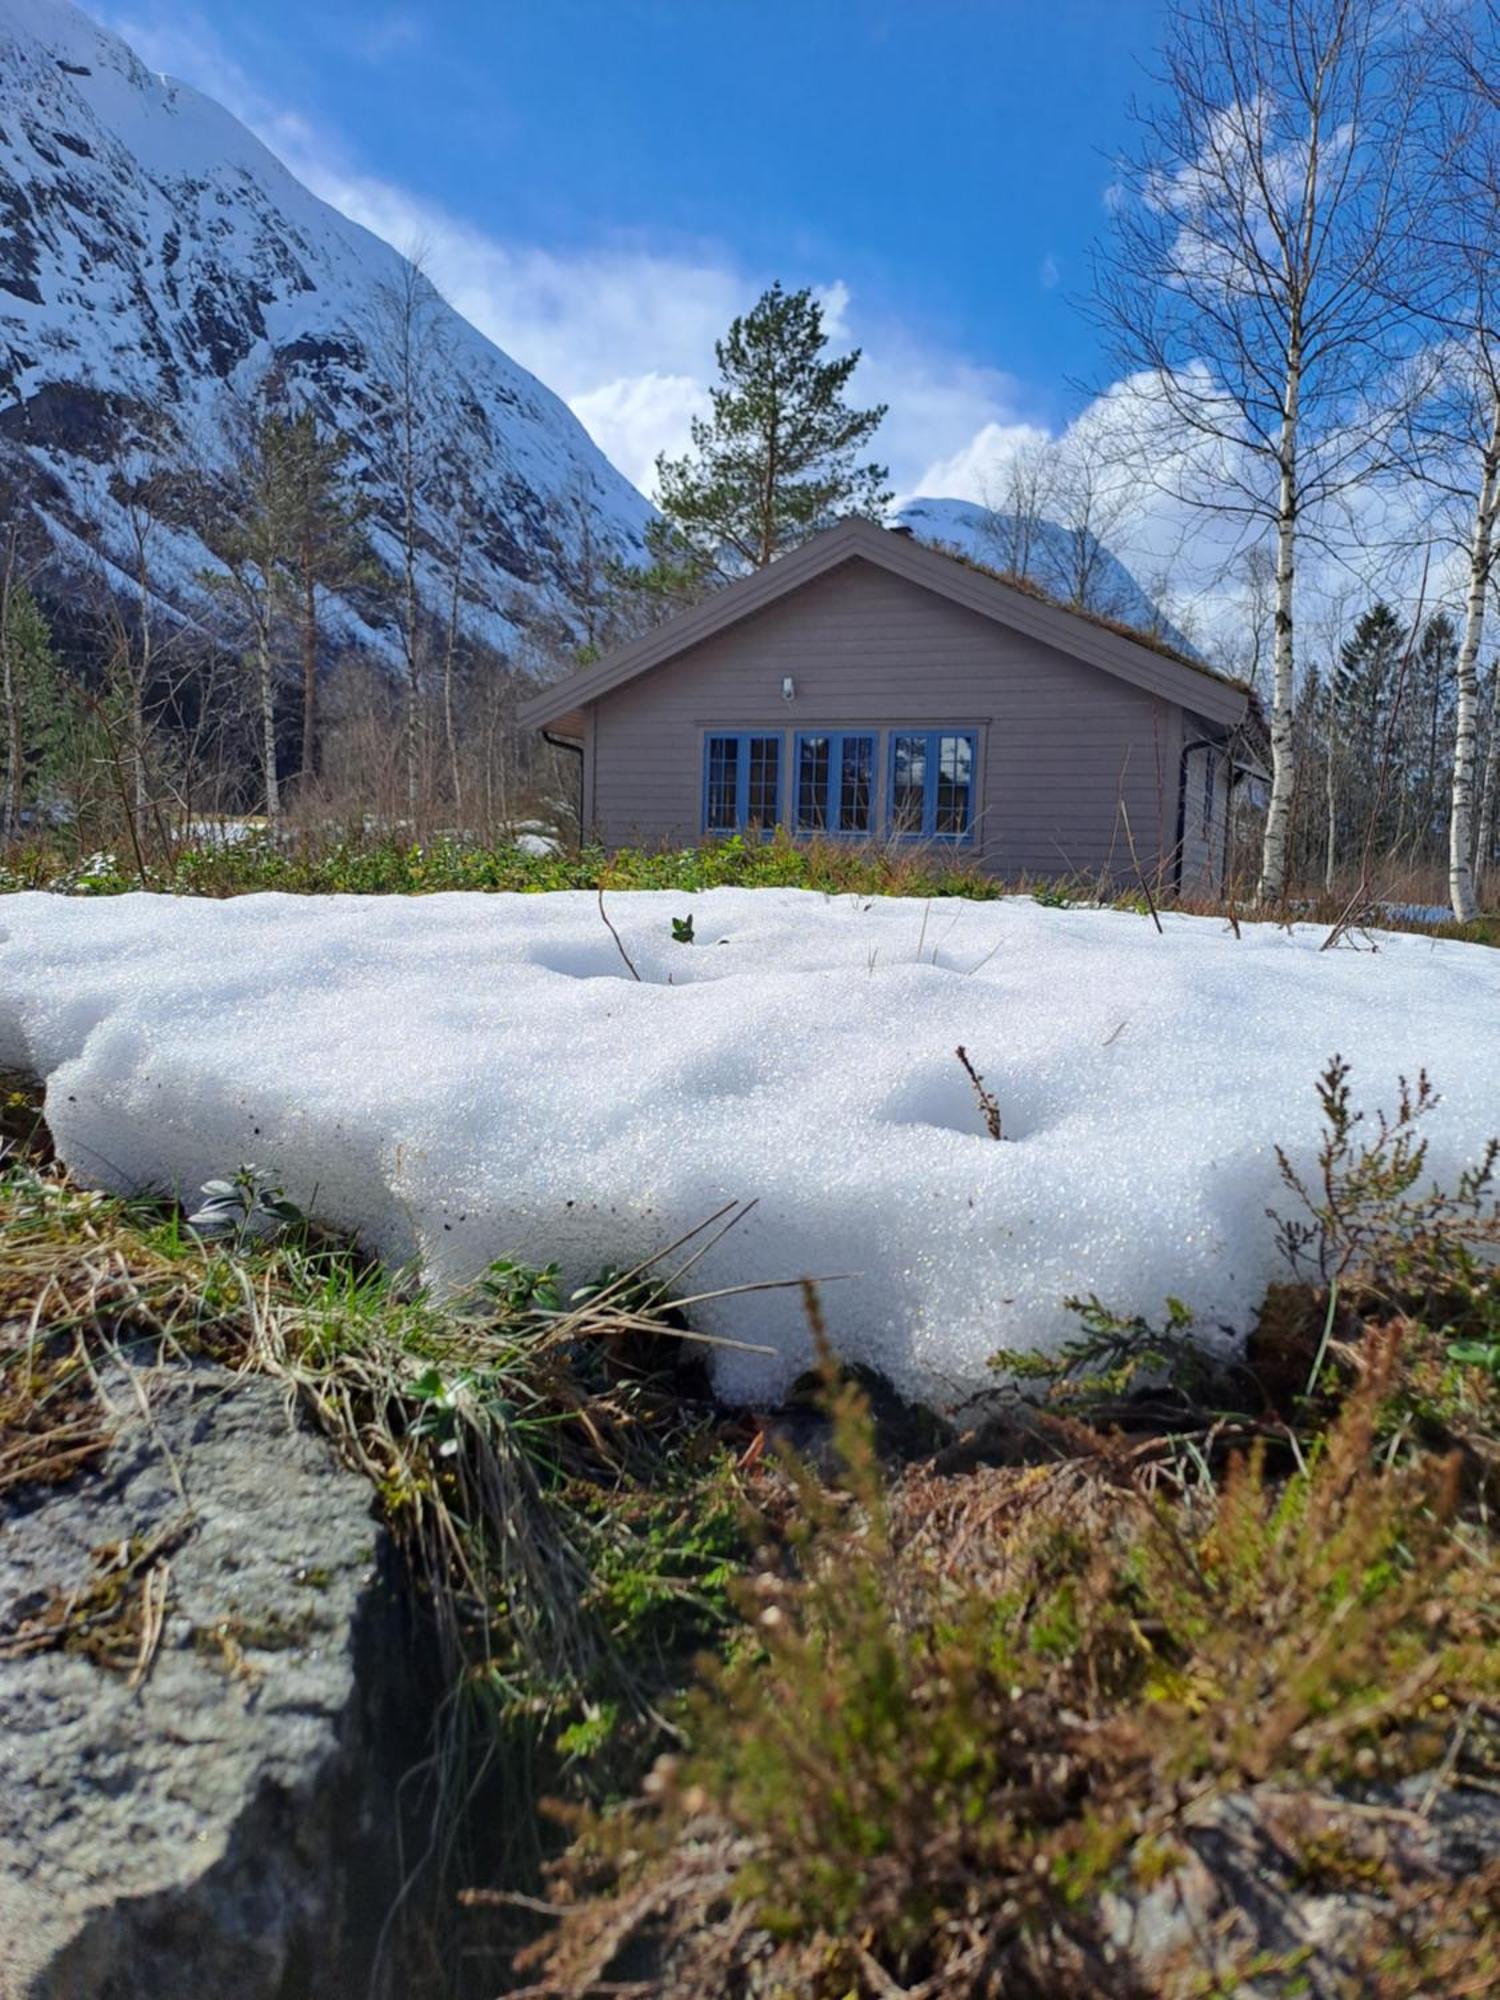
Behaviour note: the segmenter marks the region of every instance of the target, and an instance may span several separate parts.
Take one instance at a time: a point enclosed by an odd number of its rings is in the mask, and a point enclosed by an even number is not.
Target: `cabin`
[[[580,754],[583,832],[609,848],[683,846],[710,838],[791,836],[949,848],[996,877],[1133,877],[1138,866],[1158,888],[1198,894],[1219,888],[1226,872],[1231,805],[1252,705],[1246,687],[1140,633],[1056,604],[981,567],[865,520],[847,520],[530,699],[519,719]]]

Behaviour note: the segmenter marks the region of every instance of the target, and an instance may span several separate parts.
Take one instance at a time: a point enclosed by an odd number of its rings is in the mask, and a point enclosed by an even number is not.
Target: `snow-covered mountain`
[[[1126,565],[1085,530],[1080,535],[1047,518],[1023,524],[1017,517],[962,499],[918,497],[904,504],[892,519],[919,539],[955,550],[971,559],[998,569],[1023,573],[1043,591],[1065,603],[1077,596],[1081,574],[1086,583],[1085,602],[1091,611],[1155,634],[1168,644],[1190,652],[1188,642],[1168,621]]]
[[[254,400],[269,380],[353,441],[349,468],[371,505],[374,552],[394,568],[398,509],[392,301],[410,269],[393,249],[315,197],[233,116],[188,86],[148,71],[124,42],[63,0],[0,0],[0,503],[28,496],[60,552],[100,542],[119,558],[129,544],[119,479],[164,456],[202,467],[223,459],[225,414]],[[467,513],[464,623],[502,648],[515,639],[518,608],[573,625],[568,594],[583,564],[638,551],[651,510],[560,401],[421,283],[417,398],[422,414],[420,590],[431,607],[447,602],[452,516]],[[159,535],[151,567],[161,596],[191,611],[208,558],[187,511]],[[348,636],[382,637],[370,593],[334,609]]]

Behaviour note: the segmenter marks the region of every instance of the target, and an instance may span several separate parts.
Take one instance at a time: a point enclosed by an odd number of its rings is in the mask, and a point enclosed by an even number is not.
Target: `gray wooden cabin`
[[[1231,793],[1250,702],[1242,685],[1088,615],[1065,609],[899,532],[851,519],[527,701],[519,719],[581,752],[583,830],[609,847],[683,845],[738,833],[751,840],[771,833],[950,848],[997,877],[1133,876],[1129,836],[1143,869],[1164,887],[1189,893],[1218,887],[1225,871]]]

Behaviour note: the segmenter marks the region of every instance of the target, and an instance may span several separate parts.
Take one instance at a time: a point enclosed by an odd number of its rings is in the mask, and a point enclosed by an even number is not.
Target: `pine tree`
[[[691,451],[675,461],[662,456],[657,462],[661,514],[649,538],[654,565],[643,586],[667,602],[768,563],[818,531],[851,514],[878,517],[889,503],[886,467],[858,460],[885,415],[885,405],[858,411],[844,399],[861,351],[825,360],[828,341],[819,304],[808,289],[786,292],[778,281],[715,345],[720,381],[711,391],[711,416],[693,421]]]

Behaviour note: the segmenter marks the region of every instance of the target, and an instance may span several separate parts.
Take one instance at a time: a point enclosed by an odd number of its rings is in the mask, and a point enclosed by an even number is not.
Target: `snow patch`
[[[1319,1134],[1313,1082],[1335,1049],[1351,1061],[1360,1102],[1391,1105],[1398,1075],[1428,1066],[1444,1096],[1431,1125],[1433,1173],[1450,1179],[1500,1126],[1500,955],[1479,946],[1391,934],[1371,950],[1319,951],[1323,932],[1167,915],[1164,936],[1128,912],[1045,909],[1027,900],[946,904],[939,964],[924,903],[729,889],[610,895],[607,912],[640,976],[633,978],[590,895],[180,899],[0,897],[0,1065],[46,1078],[48,1119],[66,1164],[102,1187],[185,1193],[247,1160],[274,1170],[297,1202],[441,1284],[461,1284],[499,1255],[561,1262],[570,1283],[654,1253],[730,1201],[756,1204],[693,1273],[695,1287],[820,1276],[836,1344],[918,1393],[943,1398],[980,1382],[996,1347],[1048,1348],[1077,1329],[1063,1299],[1094,1291],[1116,1309],[1158,1315],[1168,1292],[1190,1303],[1207,1331],[1244,1329],[1277,1265],[1267,1207],[1285,1207],[1273,1147],[1309,1162]],[[723,1300],[701,1315],[712,1330],[775,1347],[775,1360],[721,1356],[720,1389],[745,1400],[775,1395],[809,1358],[799,1299],[791,1289]],[[993,1143],[954,1050],[961,1043],[999,1102],[1007,1138]],[[698,944],[675,943],[671,920],[692,913]]]

